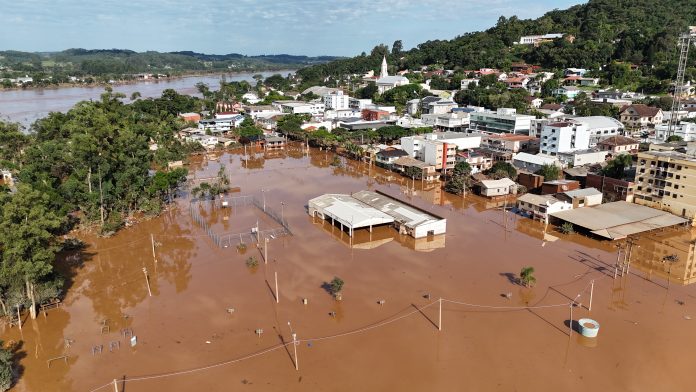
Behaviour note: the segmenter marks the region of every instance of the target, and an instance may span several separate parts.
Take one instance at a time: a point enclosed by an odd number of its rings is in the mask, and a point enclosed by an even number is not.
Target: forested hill
[[[241,54],[211,55],[188,51],[165,53],[152,51],[141,52],[119,49],[90,50],[84,49],[69,49],[61,52],[35,53],[14,51],[0,51],[0,78],[27,74],[38,78],[51,76],[57,78],[68,76],[108,76],[145,73],[175,74],[194,71],[237,71],[248,70],[255,71],[294,68],[331,61],[339,58],[328,56],[317,57],[297,56],[284,54],[274,55],[246,56]]]
[[[678,34],[687,30],[687,26],[696,24],[696,3],[692,0],[591,0],[585,4],[574,6],[565,10],[554,10],[537,19],[521,20],[514,16],[508,18],[501,16],[495,26],[483,32],[468,33],[450,40],[438,40],[425,42],[408,51],[401,51],[399,40],[391,50],[385,45],[376,46],[369,54],[304,68],[299,73],[308,84],[323,80],[327,77],[364,72],[371,69],[378,70],[383,54],[388,54],[389,61],[395,70],[434,65],[450,69],[475,69],[486,67],[508,69],[513,62],[522,61],[549,69],[569,67],[579,67],[596,69],[613,61],[622,61],[640,65],[650,65],[650,72],[660,79],[668,79],[676,68],[676,46]],[[572,43],[564,39],[534,47],[530,45],[515,45],[521,36],[547,33],[562,33],[576,37]],[[690,63],[692,67],[696,64],[696,56],[692,56]]]

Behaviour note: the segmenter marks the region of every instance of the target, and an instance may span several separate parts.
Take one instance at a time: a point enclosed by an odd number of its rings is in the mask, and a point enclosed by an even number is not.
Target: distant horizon
[[[252,55],[237,52],[219,53],[200,52],[198,51],[186,49],[173,51],[160,51],[152,49],[144,50],[135,50],[127,48],[93,48],[71,47],[69,48],[54,50],[32,51],[13,49],[0,49],[0,52],[14,51],[17,52],[37,54],[51,54],[64,52],[70,50],[104,51],[131,51],[137,53],[155,52],[159,53],[178,54],[185,52],[191,52],[204,55],[218,56],[233,55],[240,55],[248,57],[273,56],[289,56],[314,58],[319,57],[347,57],[349,56],[344,56],[328,54],[310,55],[286,53],[267,53]]]
[[[405,51],[429,40],[448,40],[467,33],[485,30],[495,25],[499,16],[517,16],[522,19],[536,18],[554,9],[563,9],[586,2],[577,0],[468,0],[465,5],[459,0],[346,0],[338,5],[328,5],[322,0],[238,0],[232,5],[220,0],[202,0],[194,4],[185,0],[150,0],[146,3],[129,0],[103,0],[98,10],[85,7],[81,0],[26,0],[19,2],[0,0],[0,8],[13,10],[0,25],[0,51],[11,50],[23,52],[48,53],[77,48],[101,48],[96,50],[111,48],[125,48],[138,52],[155,51],[163,53],[186,51],[209,54],[241,54],[247,56],[294,53],[298,56],[329,56],[352,57],[371,50],[374,46],[402,40]]]

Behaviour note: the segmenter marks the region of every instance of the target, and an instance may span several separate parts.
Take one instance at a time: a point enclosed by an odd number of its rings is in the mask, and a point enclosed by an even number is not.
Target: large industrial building
[[[342,194],[327,194],[308,200],[308,214],[327,220],[347,231],[351,237],[356,229],[367,229],[371,231],[374,227],[384,225],[391,225],[402,234],[406,234],[415,238],[419,238],[446,233],[446,219],[438,216],[407,203],[400,201],[380,192],[366,191],[361,191],[350,195]]]

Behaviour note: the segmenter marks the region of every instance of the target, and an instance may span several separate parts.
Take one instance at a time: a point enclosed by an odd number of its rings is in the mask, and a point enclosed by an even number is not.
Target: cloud
[[[89,0],[0,0],[0,9],[13,11],[0,25],[0,49],[36,50],[59,50],[70,47],[87,47],[94,48],[117,47],[139,50],[192,50],[214,53],[240,52],[249,54],[274,53],[350,55],[369,50],[376,44],[402,39],[407,47],[432,39],[445,39],[491,26],[501,14],[508,16],[515,14],[522,18],[540,16],[545,10],[577,4],[578,0],[347,0],[336,2],[321,0],[197,0],[100,0],[97,7]]]

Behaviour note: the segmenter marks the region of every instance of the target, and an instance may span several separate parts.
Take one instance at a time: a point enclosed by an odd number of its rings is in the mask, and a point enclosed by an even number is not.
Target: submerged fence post
[[[439,311],[438,326],[438,330],[441,331],[442,329],[442,298],[439,298]]]

